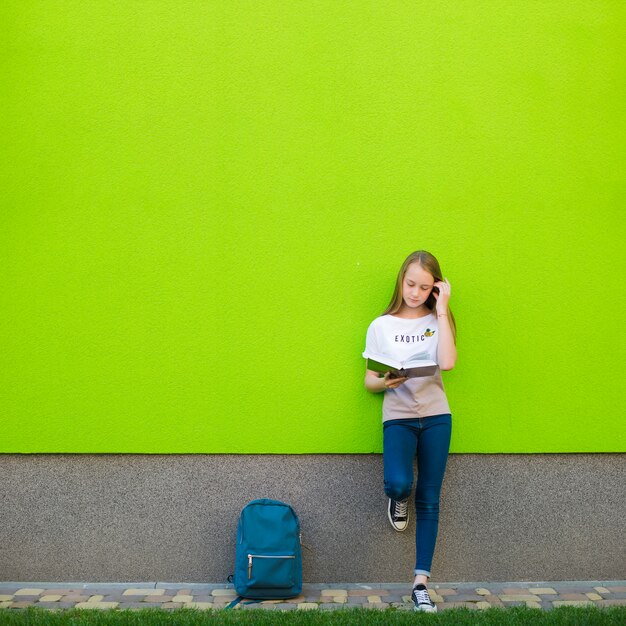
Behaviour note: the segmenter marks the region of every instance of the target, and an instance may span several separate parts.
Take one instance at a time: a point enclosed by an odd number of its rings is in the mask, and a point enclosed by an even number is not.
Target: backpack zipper
[[[274,559],[278,558],[285,559],[295,559],[295,555],[258,555],[248,554],[248,579],[251,579],[252,568],[253,558],[270,558]]]

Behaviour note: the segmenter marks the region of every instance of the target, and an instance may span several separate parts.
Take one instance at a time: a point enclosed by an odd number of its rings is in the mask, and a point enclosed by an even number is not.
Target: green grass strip
[[[416,624],[467,626],[501,625],[512,626],[554,625],[559,626],[624,626],[626,622],[626,607],[559,607],[548,611],[519,606],[508,608],[492,608],[480,611],[463,608],[448,609],[435,614],[419,613],[403,609],[389,608],[382,610],[353,607],[330,610],[272,610],[264,609],[224,611],[220,610],[177,609],[169,611],[160,609],[120,610],[81,609],[51,610],[34,607],[23,609],[0,609],[0,625],[59,626],[79,625],[90,626],[136,625],[141,626],[193,626],[203,624],[221,625],[242,624],[266,625],[299,624],[314,626],[327,624],[337,626],[351,624],[385,626]]]

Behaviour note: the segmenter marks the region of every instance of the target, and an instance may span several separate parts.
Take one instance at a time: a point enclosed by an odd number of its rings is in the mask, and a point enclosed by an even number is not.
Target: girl
[[[384,392],[383,409],[383,443],[384,489],[388,498],[388,518],[395,531],[405,531],[409,520],[409,499],[413,482],[413,459],[417,455],[418,474],[415,495],[416,525],[416,562],[412,595],[415,610],[433,612],[437,610],[428,593],[426,584],[431,574],[430,570],[438,529],[440,491],[446,466],[451,434],[451,414],[439,370],[451,370],[456,362],[456,326],[449,304],[451,289],[448,280],[444,280],[437,259],[427,251],[419,250],[409,255],[401,266],[392,299],[384,313],[370,324],[367,332],[366,351],[381,355],[387,355],[402,361],[414,355],[434,361],[439,365],[434,375],[414,378],[393,377],[390,371],[382,377],[376,372],[366,368],[365,386],[369,392]]]

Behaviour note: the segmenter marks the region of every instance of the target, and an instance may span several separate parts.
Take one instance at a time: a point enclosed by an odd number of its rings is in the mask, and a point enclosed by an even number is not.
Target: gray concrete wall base
[[[380,455],[33,455],[0,454],[2,485],[0,496],[0,581],[59,581],[80,580],[96,582],[167,580],[175,582],[225,583],[234,566],[235,529],[240,509],[250,500],[264,496],[292,503],[301,518],[305,548],[303,555],[305,583],[404,582],[411,579],[415,552],[415,519],[405,533],[396,533],[387,522]],[[441,497],[439,536],[432,569],[432,581],[622,580],[626,578],[626,467],[624,454],[464,455],[450,455]]]

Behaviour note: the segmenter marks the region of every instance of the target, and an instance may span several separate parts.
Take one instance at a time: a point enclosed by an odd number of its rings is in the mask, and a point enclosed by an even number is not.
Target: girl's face
[[[412,263],[407,269],[403,280],[402,291],[404,306],[413,310],[418,309],[424,305],[430,295],[435,281],[433,276],[425,270],[417,263]]]

